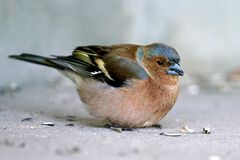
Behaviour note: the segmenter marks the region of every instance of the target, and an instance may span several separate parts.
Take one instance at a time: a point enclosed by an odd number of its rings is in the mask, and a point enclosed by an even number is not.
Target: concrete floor
[[[203,93],[193,96],[183,92],[180,96],[173,110],[160,122],[162,129],[154,128],[137,129],[133,131],[126,131],[121,133],[103,128],[104,122],[94,119],[86,114],[80,102],[74,89],[70,87],[40,87],[25,88],[18,91],[13,91],[1,92],[0,99],[0,160],[11,160],[16,159],[20,160],[33,159],[38,160],[42,159],[46,160],[59,159],[63,160],[78,159],[90,160],[97,159],[127,159],[131,160],[136,159],[141,160],[188,159],[231,160],[240,158],[240,101],[240,94],[235,93]],[[184,126],[197,130],[202,130],[203,127],[211,127],[211,134],[190,134],[177,137],[169,137],[158,134],[163,131],[169,133],[180,133],[180,128]],[[55,126],[46,126],[41,124],[45,122],[52,122]],[[70,124],[74,124],[74,126],[65,126]],[[26,118],[32,118],[28,122]]]

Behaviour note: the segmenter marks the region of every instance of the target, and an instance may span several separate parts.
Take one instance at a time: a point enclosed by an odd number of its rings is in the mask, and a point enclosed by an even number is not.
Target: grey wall
[[[173,46],[178,50],[182,57],[182,63],[185,71],[190,74],[200,74],[208,76],[210,74],[220,72],[225,72],[239,65],[240,53],[240,34],[239,30],[240,26],[240,1],[236,0],[133,0],[63,0],[0,0],[0,85],[4,85],[12,81],[15,81],[23,84],[32,83],[41,83],[52,79],[60,75],[53,70],[39,66],[15,61],[7,59],[7,55],[25,52],[35,53],[43,55],[54,54],[70,54],[73,48],[78,45],[101,44],[130,43],[136,43],[145,44],[155,42],[163,42]]]

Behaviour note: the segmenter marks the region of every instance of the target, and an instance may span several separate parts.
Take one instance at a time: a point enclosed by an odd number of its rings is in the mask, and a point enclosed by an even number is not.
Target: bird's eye
[[[157,61],[158,66],[159,65],[163,65],[163,62],[161,61]]]

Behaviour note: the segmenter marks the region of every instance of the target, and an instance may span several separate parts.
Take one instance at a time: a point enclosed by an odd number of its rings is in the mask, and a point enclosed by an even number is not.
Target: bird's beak
[[[174,63],[176,64],[171,65],[167,71],[168,76],[169,75],[182,76],[184,75],[184,73],[179,64],[178,63]]]

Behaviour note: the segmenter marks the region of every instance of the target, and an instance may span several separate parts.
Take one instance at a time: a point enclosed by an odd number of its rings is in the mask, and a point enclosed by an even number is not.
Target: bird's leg
[[[131,128],[122,127],[116,124],[112,123],[110,124],[106,124],[105,127],[118,132],[127,131],[132,131],[135,129]]]
[[[162,126],[160,124],[156,124],[151,127],[153,127],[158,129],[162,129]]]

